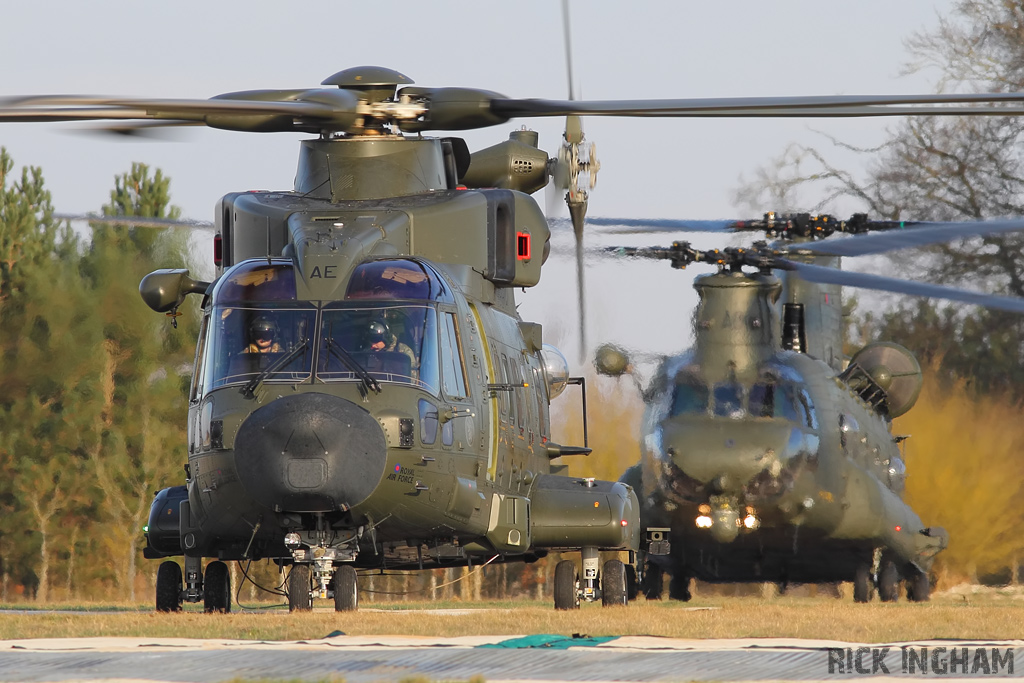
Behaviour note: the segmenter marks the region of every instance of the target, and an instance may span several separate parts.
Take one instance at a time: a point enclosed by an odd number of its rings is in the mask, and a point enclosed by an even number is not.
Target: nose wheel
[[[310,564],[294,563],[288,576],[288,599],[290,612],[301,611],[311,611],[313,606],[311,574]]]

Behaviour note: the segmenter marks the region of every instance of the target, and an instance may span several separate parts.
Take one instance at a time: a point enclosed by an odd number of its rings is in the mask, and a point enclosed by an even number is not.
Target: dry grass
[[[940,594],[931,604],[854,604],[845,599],[780,597],[773,600],[716,597],[698,598],[685,606],[711,609],[687,609],[680,603],[639,601],[626,608],[603,608],[599,605],[584,605],[579,612],[556,612],[547,604],[530,602],[482,603],[405,603],[343,615],[321,608],[311,614],[289,614],[283,609],[270,607],[266,611],[208,615],[188,609],[185,613],[168,615],[135,610],[116,612],[81,611],[69,612],[6,613],[0,621],[1,639],[107,636],[182,637],[275,640],[320,639],[337,630],[350,635],[398,634],[436,636],[537,634],[650,635],[683,638],[793,637],[842,640],[853,642],[887,642],[941,638],[978,639],[1024,639],[1024,601],[1014,594],[991,593],[983,595]],[[470,609],[468,613],[453,614],[424,612],[440,607]]]

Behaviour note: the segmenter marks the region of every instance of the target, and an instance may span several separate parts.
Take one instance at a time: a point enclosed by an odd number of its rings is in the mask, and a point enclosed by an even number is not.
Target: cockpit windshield
[[[709,386],[695,376],[688,374],[677,378],[673,393],[670,415],[710,415],[737,419],[745,417],[779,418],[803,424],[812,428],[817,428],[817,420],[812,402],[807,390],[795,383],[773,378],[765,378],[751,385],[746,385],[733,381],[722,382]]]
[[[213,307],[206,325],[206,342],[203,349],[201,391],[225,385],[265,381],[306,382],[369,381],[411,384],[437,395],[440,389],[437,313],[434,302],[453,302],[451,290],[429,266],[407,259],[371,261],[356,267],[345,301],[322,303],[297,300],[293,263],[283,260],[243,262],[218,281],[213,293]],[[396,301],[400,296],[423,300]]]
[[[353,367],[353,361],[364,369],[373,378],[384,381],[414,384],[437,395],[439,387],[436,311],[430,306],[409,304],[395,305],[362,305],[351,302],[327,306],[323,309],[317,368],[317,379],[328,381],[357,379],[359,370]]]

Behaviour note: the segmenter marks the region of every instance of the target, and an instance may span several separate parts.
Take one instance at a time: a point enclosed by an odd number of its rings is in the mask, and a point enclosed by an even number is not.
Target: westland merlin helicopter
[[[587,192],[568,183],[597,168],[583,144],[580,115],[659,117],[850,116],[976,113],[1006,115],[1024,96],[1015,94],[610,101],[511,99],[483,89],[415,87],[404,74],[378,67],[356,67],[327,77],[322,88],[234,92],[206,100],[52,96],[0,100],[0,122],[121,121],[112,128],[127,133],[155,126],[201,125],[240,132],[304,132],[293,190],[228,193],[216,207],[215,282],[194,281],[183,269],[160,270],[144,278],[139,291],[153,310],[174,314],[190,294],[201,294],[203,315],[190,396],[185,482],[159,491],[152,505],[145,556],[154,559],[184,556],[184,576],[176,561],[165,560],[158,570],[156,608],[177,611],[184,601],[203,602],[208,611],[230,610],[229,560],[270,558],[290,568],[286,586],[291,610],[310,610],[315,597],[333,598],[336,610],[357,608],[357,568],[430,568],[537,559],[550,551],[581,551],[583,572],[569,559],[555,566],[555,608],[572,609],[583,599],[614,605],[626,603],[628,571],[617,558],[600,565],[599,550],[637,551],[640,534],[638,500],[630,485],[564,476],[551,460],[588,450],[551,442],[548,405],[569,380],[563,356],[543,344],[541,326],[518,318],[512,289],[536,285],[548,251],[549,228],[532,194],[553,178],[566,191],[577,239],[581,239]],[[461,138],[426,138],[421,132],[475,129],[536,116],[568,116],[564,146],[554,159],[538,148],[536,133],[515,130],[507,141],[471,154]]]
[[[676,269],[695,263],[714,264],[719,272],[699,276],[693,282],[700,299],[693,318],[695,345],[689,352],[663,359],[645,391],[640,461],[620,478],[640,493],[642,522],[648,542],[639,587],[649,599],[662,597],[664,572],[670,573],[669,598],[689,601],[691,578],[712,582],[853,582],[855,602],[869,602],[876,588],[882,601],[897,601],[902,580],[911,602],[929,599],[929,572],[934,556],[947,545],[948,535],[942,528],[928,527],[902,499],[906,472],[900,446],[906,437],[892,434],[891,421],[913,407],[922,386],[922,371],[911,352],[892,342],[870,342],[846,361],[842,352],[841,285],[950,299],[1019,313],[1024,312],[1024,301],[838,270],[840,258],[944,241],[962,235],[1020,230],[1020,221],[951,225],[931,229],[909,222],[869,220],[861,213],[844,222],[831,216],[800,214],[784,217],[769,213],[760,220],[727,223],[725,229],[762,231],[777,243],[758,242],[751,248],[700,251],[681,241],[666,248],[610,248],[615,255],[669,260]],[[643,221],[600,219],[601,224],[632,224],[615,232],[639,233],[712,227],[712,222],[660,221],[656,228]],[[597,351],[596,366],[604,374],[618,377],[632,370],[627,353],[607,344]],[[835,233],[853,234],[845,240],[817,241]]]

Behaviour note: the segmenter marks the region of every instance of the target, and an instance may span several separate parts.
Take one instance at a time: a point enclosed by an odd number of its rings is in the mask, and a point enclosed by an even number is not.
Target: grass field
[[[584,604],[578,612],[556,612],[548,603],[524,602],[445,603],[436,601],[366,604],[358,613],[334,613],[327,601],[319,601],[313,613],[289,614],[283,606],[263,605],[257,610],[239,610],[227,615],[203,615],[200,606],[188,605],[181,614],[156,614],[147,606],[80,605],[25,608],[25,604],[1,606],[0,631],[1,639],[115,636],[173,637],[284,640],[320,639],[337,630],[350,635],[396,634],[437,636],[538,634],[651,635],[684,638],[793,637],[865,642],[887,642],[944,638],[971,639],[1024,639],[1024,597],[1017,592],[962,592],[937,594],[930,603],[854,604],[849,600],[824,597],[779,597],[769,600],[745,597],[697,597],[689,603],[638,600],[625,608],[603,608],[598,604]],[[456,609],[458,613],[431,612],[440,609]]]

